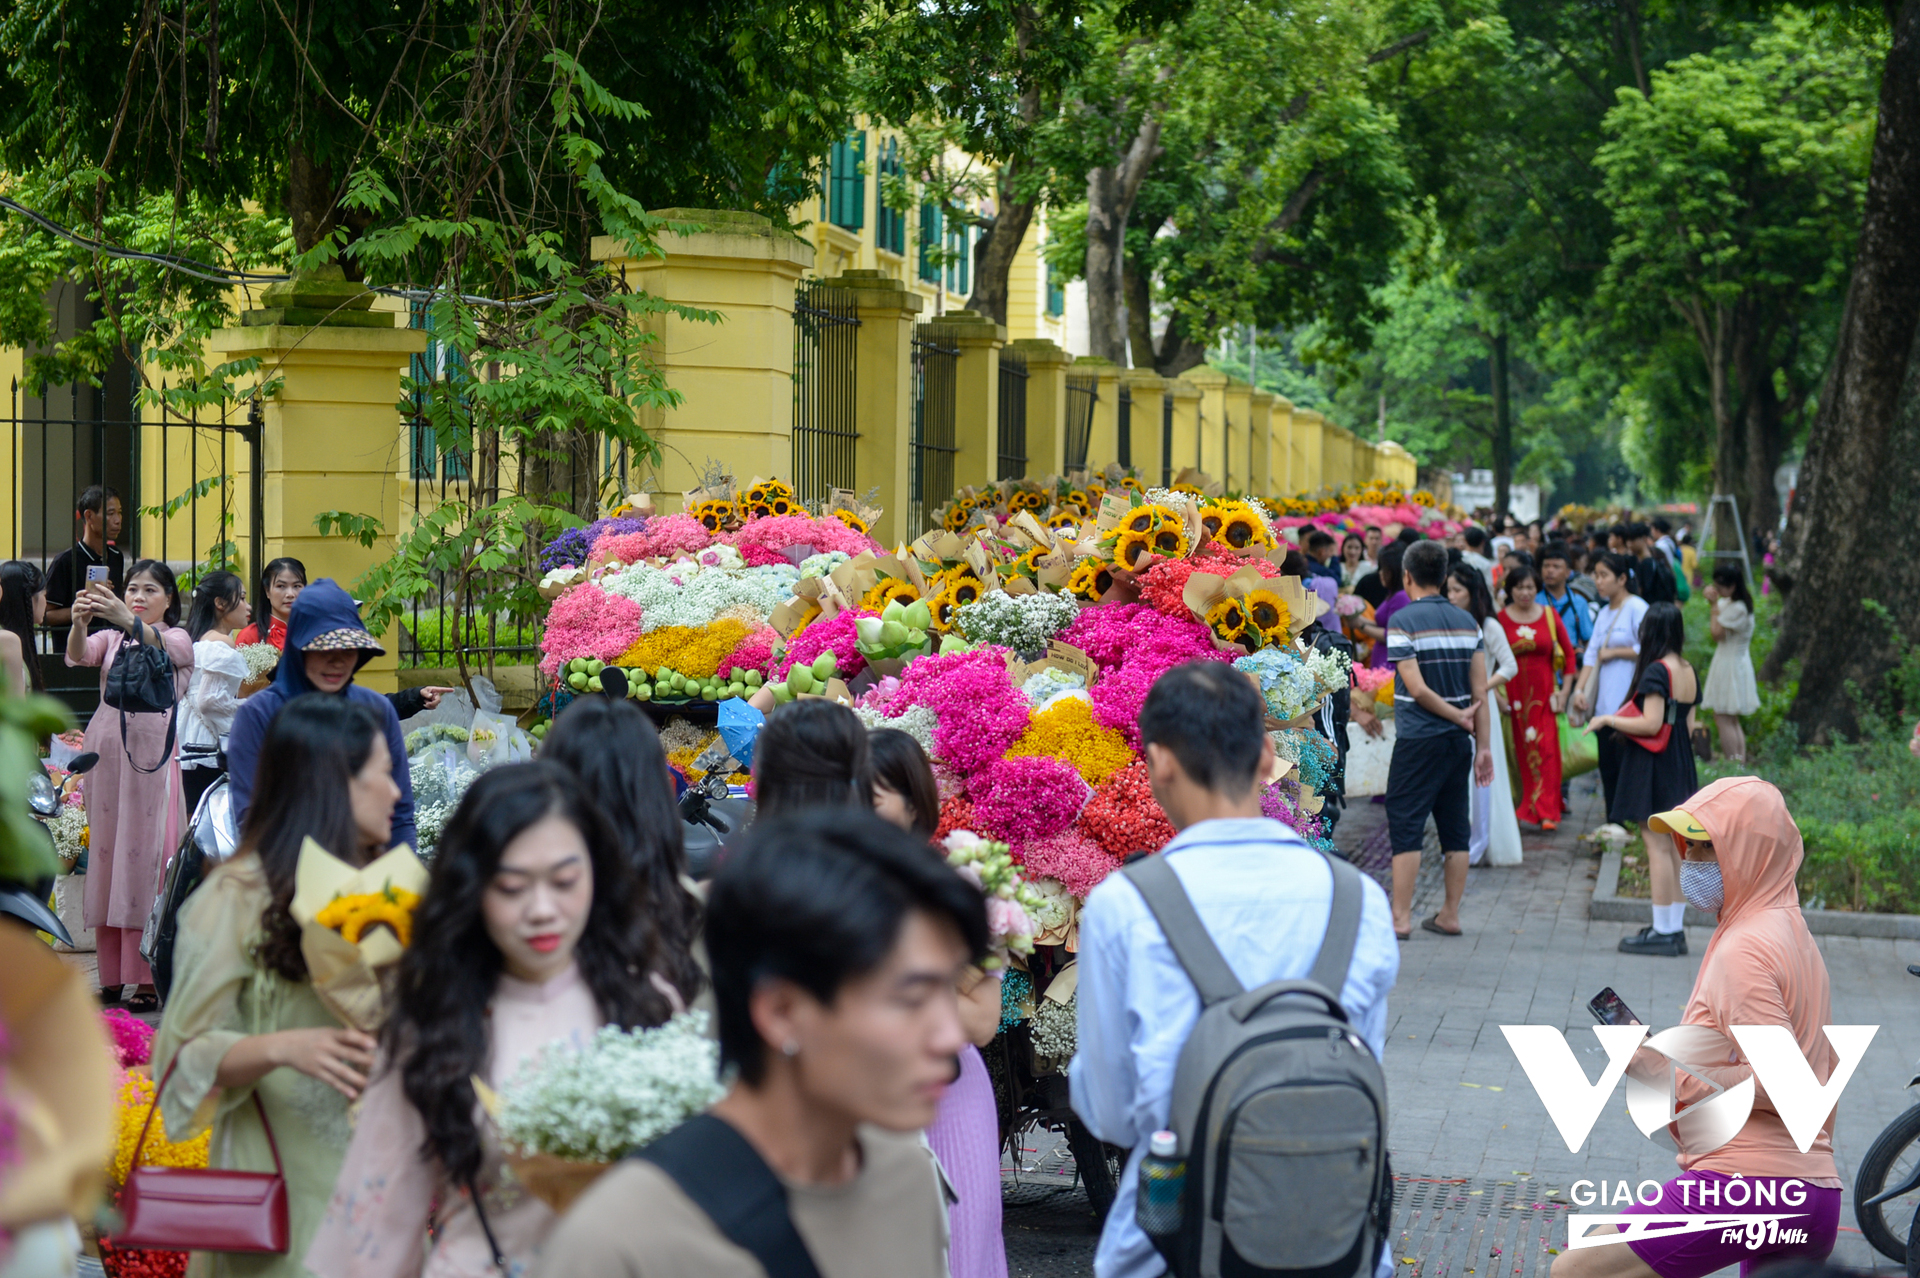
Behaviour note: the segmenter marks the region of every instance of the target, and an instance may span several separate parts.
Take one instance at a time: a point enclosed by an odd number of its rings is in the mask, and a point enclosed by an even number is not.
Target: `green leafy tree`
[[[1638,339],[1676,324],[1690,337],[1705,377],[1715,489],[1737,495],[1747,527],[1772,527],[1779,515],[1773,480],[1797,415],[1815,391],[1826,361],[1833,305],[1846,277],[1864,195],[1877,65],[1873,44],[1787,9],[1740,44],[1680,59],[1650,73],[1650,94],[1624,89],[1605,123],[1612,139],[1596,152],[1603,194],[1618,228],[1595,301],[1616,331]]]

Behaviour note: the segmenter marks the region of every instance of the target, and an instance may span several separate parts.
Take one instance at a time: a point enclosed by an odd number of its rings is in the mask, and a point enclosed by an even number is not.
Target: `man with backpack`
[[[1097,1278],[1141,1278],[1171,1272],[1183,1278],[1310,1269],[1358,1278],[1392,1271],[1384,1243],[1391,1218],[1391,1179],[1386,1160],[1387,1107],[1381,1069],[1387,997],[1399,969],[1389,904],[1382,889],[1347,863],[1315,850],[1290,828],[1261,814],[1260,783],[1276,766],[1263,701],[1250,682],[1223,663],[1194,662],[1169,670],[1154,684],[1138,720],[1154,796],[1180,833],[1158,855],[1138,859],[1093,891],[1080,917],[1078,1048],[1071,1074],[1072,1106],[1097,1138],[1132,1150],[1094,1260]],[[1138,1180],[1154,1134],[1170,1130],[1183,1166],[1179,1228],[1149,1236],[1136,1218]]]

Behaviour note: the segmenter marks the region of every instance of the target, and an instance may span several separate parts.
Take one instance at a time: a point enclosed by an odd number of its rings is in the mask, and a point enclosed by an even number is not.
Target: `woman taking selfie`
[[[185,816],[180,769],[175,754],[178,704],[190,684],[194,666],[193,643],[179,627],[180,603],[173,573],[165,564],[151,559],[135,562],[127,571],[124,601],[104,581],[93,581],[74,600],[66,656],[69,667],[99,666],[103,699],[86,728],[86,748],[100,756],[85,785],[90,835],[83,920],[95,933],[103,1004],[118,1004],[125,984],[140,987],[127,1007],[138,1014],[158,1009],[151,969],[139,953],[140,936],[158,894],[166,857],[178,843]],[[104,703],[110,672],[124,648],[142,643],[163,650],[171,666],[174,709],[166,713],[127,713]],[[111,628],[88,634],[96,620]]]
[[[371,1036],[343,1026],[313,991],[301,949],[300,928],[290,913],[300,849],[308,837],[348,864],[363,865],[387,849],[397,794],[380,725],[365,708],[338,697],[315,694],[293,699],[272,722],[260,754],[258,799],[248,814],[237,856],[213,869],[181,910],[176,946],[174,983],[152,1051],[163,1120],[172,1139],[185,1141],[212,1126],[211,1166],[265,1173],[281,1166],[288,1190],[290,1248],[281,1255],[200,1254],[214,1277],[303,1278],[306,1247],[323,1214],[352,1131],[347,1109],[365,1086],[376,1048]]]
[[[584,1045],[601,1026],[642,1027],[662,1024],[680,1005],[672,987],[660,978],[641,891],[626,851],[578,781],[553,763],[539,762],[495,768],[475,780],[446,828],[398,975],[392,1014],[382,1034],[385,1066],[369,1088],[323,1223],[304,1252],[307,1268],[322,1278],[479,1278],[526,1273],[557,1218],[546,1205],[507,1176],[492,1128],[478,1120],[474,1076],[499,1091],[528,1059],[550,1044]]]

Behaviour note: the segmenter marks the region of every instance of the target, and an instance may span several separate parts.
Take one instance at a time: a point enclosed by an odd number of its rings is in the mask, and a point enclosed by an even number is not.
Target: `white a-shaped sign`
[[[1502,1031],[1570,1152],[1583,1145],[1622,1076],[1626,1076],[1629,1114],[1642,1134],[1672,1145],[1667,1126],[1672,1123],[1690,1154],[1704,1153],[1731,1141],[1751,1115],[1757,1083],[1802,1153],[1810,1148],[1877,1032],[1878,1026],[1824,1026],[1838,1061],[1826,1084],[1820,1084],[1787,1026],[1732,1026],[1733,1041],[1707,1027],[1682,1025],[1648,1037],[1648,1027],[1603,1025],[1591,1027],[1608,1059],[1597,1082],[1590,1082],[1560,1028],[1549,1026],[1502,1025]],[[1714,1094],[1674,1114],[1674,1068],[1687,1071]],[[1743,1056],[1753,1075],[1725,1087],[1711,1076],[1719,1070],[1740,1065]],[[1659,1057],[1634,1059],[1642,1045]]]

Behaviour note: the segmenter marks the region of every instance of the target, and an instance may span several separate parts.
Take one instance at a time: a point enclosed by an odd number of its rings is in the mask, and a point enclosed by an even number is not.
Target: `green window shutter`
[[[833,225],[858,232],[864,225],[865,174],[861,171],[865,160],[865,132],[856,131],[832,146],[829,158],[829,205],[828,218]]]
[[[942,213],[938,206],[931,202],[925,202],[921,207],[920,232],[919,241],[920,249],[919,276],[922,281],[937,284],[941,281],[941,269],[935,255],[942,242]]]

